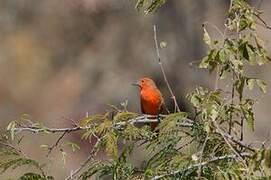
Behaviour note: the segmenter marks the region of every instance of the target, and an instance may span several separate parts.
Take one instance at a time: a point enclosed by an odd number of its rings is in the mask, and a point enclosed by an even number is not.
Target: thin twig
[[[263,24],[266,29],[270,29],[271,31],[271,26],[270,26],[265,22],[261,16],[255,13],[254,14]]]
[[[233,72],[232,77],[232,81],[233,85],[232,83],[231,98],[231,108],[230,115],[229,128],[228,132],[231,136],[231,134],[233,123],[233,114],[232,110],[234,103],[235,89],[234,83],[235,81],[235,76]]]
[[[195,141],[194,137],[193,139],[184,144],[179,147],[178,147],[177,151],[178,151],[193,143]]]
[[[205,166],[209,164],[220,160],[229,159],[234,159],[238,157],[236,154],[230,154],[232,155],[227,155],[216,157],[213,158],[207,161],[201,163],[195,164],[190,166],[185,169],[179,170],[166,174],[155,176],[150,180],[155,180],[162,179],[169,176],[176,176],[177,174],[181,174],[185,172],[194,168],[196,168],[200,166]],[[240,155],[243,157],[251,157],[251,154],[249,153],[241,153]]]
[[[255,152],[255,149],[254,149],[242,141],[240,141],[236,139],[232,136],[227,133],[216,130],[216,133],[220,134],[222,133],[224,137],[228,139],[234,143],[239,145],[240,146],[249,150],[253,152]]]
[[[209,136],[207,135],[203,144],[200,154],[199,163],[202,163],[202,161],[204,150],[206,146],[206,144],[209,138]],[[201,176],[201,172],[202,166],[200,166],[202,165],[198,166],[198,176],[200,179]]]
[[[76,170],[72,170],[70,174],[65,180],[67,180],[75,178],[82,169],[86,167],[86,166],[90,161],[94,159],[94,155],[96,152],[96,150],[99,144],[100,143],[102,138],[100,138],[93,133],[93,136],[96,137],[97,141],[94,146],[92,150],[89,154],[87,158]]]
[[[162,72],[163,76],[163,77],[168,88],[170,92],[171,96],[172,100],[173,99],[175,107],[175,113],[177,109],[177,112],[180,112],[180,109],[177,102],[176,97],[174,94],[172,89],[169,83],[166,75],[165,72],[161,59],[160,54],[157,38],[157,32],[155,24],[153,27],[154,32],[154,36],[155,46],[157,57],[158,63]]]
[[[230,4],[229,11],[231,11],[233,4],[233,0],[230,0]]]
[[[2,145],[14,150],[19,154],[23,154],[21,155],[25,156],[23,152],[22,151],[11,144],[3,142],[0,141],[0,145]]]
[[[219,77],[220,67],[218,67],[216,73],[215,77],[215,81],[214,90],[218,90],[219,86]]]
[[[242,114],[241,120],[240,127],[241,125],[240,139],[240,141],[243,141],[244,133],[244,118]]]
[[[46,156],[46,157],[50,157],[49,156],[54,148],[56,148],[61,140],[62,138],[63,140],[64,136],[70,131],[64,131],[62,134],[52,146],[48,148],[48,152]]]
[[[246,168],[247,170],[248,168],[248,167],[245,160],[243,159],[239,152],[237,152],[233,146],[232,146],[228,140],[228,139],[224,134],[224,133],[217,123],[215,122],[217,121],[213,121],[216,128],[221,135],[232,151],[236,154],[239,159],[243,164]]]

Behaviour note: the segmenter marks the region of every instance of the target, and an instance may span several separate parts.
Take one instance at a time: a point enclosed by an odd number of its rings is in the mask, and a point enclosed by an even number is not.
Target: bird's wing
[[[141,112],[142,114],[146,114],[146,113],[143,106],[143,102],[142,101],[144,100],[140,99],[141,108]]]

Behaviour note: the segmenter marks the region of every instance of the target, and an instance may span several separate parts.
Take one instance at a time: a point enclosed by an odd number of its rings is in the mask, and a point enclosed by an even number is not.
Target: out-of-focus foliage
[[[145,13],[148,14],[155,11],[160,7],[167,1],[165,0],[137,0],[136,7],[139,10],[143,8],[145,9]]]
[[[39,173],[33,172],[29,172],[24,174],[19,177],[20,180],[34,179],[38,179],[45,180],[53,179],[54,178],[50,176],[46,176],[46,175],[42,168],[42,165],[40,164],[36,161],[32,159],[27,157],[21,153],[21,151],[11,146],[6,143],[2,142],[3,141],[2,139],[0,146],[0,159],[1,157],[0,166],[1,174],[5,173],[8,169],[9,170],[15,171],[16,168],[20,168],[23,166],[27,166],[34,167],[38,172]]]
[[[261,92],[266,93],[266,83],[258,78],[249,76],[246,67],[256,65],[263,65],[270,61],[262,41],[258,36],[255,24],[260,15],[259,11],[252,7],[244,0],[233,0],[226,18],[225,30],[220,30],[216,28],[222,37],[214,39],[208,32],[208,22],[203,27],[203,39],[209,48],[206,56],[202,60],[199,67],[217,73],[217,83],[226,80],[231,80],[232,89],[229,93],[219,88],[218,84],[212,89],[198,87],[186,96],[195,110],[194,114],[183,112],[172,113],[166,116],[150,117],[141,116],[136,113],[127,111],[125,103],[122,109],[114,108],[109,112],[97,115],[88,115],[72,128],[49,128],[39,123],[18,120],[10,122],[7,128],[10,135],[9,140],[15,141],[21,131],[28,131],[38,133],[63,133],[52,146],[45,145],[41,146],[49,153],[57,147],[66,134],[76,131],[82,131],[81,138],[94,142],[94,146],[89,152],[89,156],[77,171],[71,171],[71,175],[67,179],[77,178],[86,179],[92,177],[118,180],[123,179],[209,179],[270,179],[271,153],[270,149],[263,144],[260,148],[255,146],[250,146],[243,142],[244,123],[253,131],[256,121],[254,115],[253,106],[255,102],[254,97],[246,93],[245,89],[253,90],[256,86]],[[8,169],[16,168],[23,165],[31,165],[39,169],[40,175],[32,172],[23,175],[20,179],[35,178],[50,179],[36,161],[26,158],[20,153],[10,151],[11,147],[8,143],[1,151],[5,157],[0,162],[0,166],[4,172]],[[153,12],[166,2],[157,0],[150,1],[138,0],[137,8],[146,8],[147,13]],[[129,158],[137,147],[143,148],[148,154],[144,162],[139,165],[134,164]],[[151,131],[148,123],[161,121],[156,131]],[[68,155],[62,146],[60,149],[64,164]],[[80,148],[77,144],[70,142],[64,143],[71,147],[73,151]],[[98,154],[104,152],[108,155],[106,159],[97,160]],[[7,158],[11,154],[13,158]]]

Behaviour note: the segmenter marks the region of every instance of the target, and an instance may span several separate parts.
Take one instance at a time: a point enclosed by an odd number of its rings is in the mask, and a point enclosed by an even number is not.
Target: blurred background
[[[109,109],[108,104],[119,106],[121,102],[128,101],[128,110],[140,112],[138,90],[130,84],[145,75],[154,78],[165,97],[167,106],[172,108],[173,104],[161,74],[155,55],[153,35],[153,25],[156,24],[158,28],[158,40],[167,42],[167,48],[160,50],[166,73],[183,111],[192,111],[185,97],[187,93],[199,85],[211,88],[214,87],[214,76],[189,64],[192,62],[196,62],[206,54],[206,47],[202,40],[202,33],[201,24],[207,21],[213,23],[222,29],[226,11],[229,5],[228,0],[202,0],[198,1],[184,0],[170,0],[157,12],[147,16],[135,10],[135,0],[48,0],[44,1],[30,0],[0,0],[0,107],[1,129],[5,128],[10,121],[18,118],[25,113],[29,114],[32,120],[41,122],[50,127],[72,127],[72,118],[75,122],[87,113],[91,114],[102,113]],[[79,133],[67,136],[67,138],[80,144],[82,149],[75,154],[70,154],[65,165],[61,160],[61,153],[56,148],[51,156],[47,171],[58,179],[62,179],[69,174],[70,170],[78,167],[92,147],[88,142],[81,141]],[[263,140],[267,138],[271,127],[270,118],[271,92],[270,88],[266,95],[255,94],[260,101],[256,106],[256,132],[246,132],[246,139]],[[42,144],[52,144],[57,137],[53,135],[33,135],[25,133],[21,143],[23,151],[31,157],[46,163],[46,152],[38,147]],[[270,65],[251,71],[255,76],[265,79],[267,83],[271,84],[271,76]],[[263,18],[271,25],[271,1],[263,0],[260,5],[264,13]],[[266,42],[267,51],[271,53],[271,32],[259,26],[259,33]],[[218,37],[218,33],[210,29],[212,36]],[[260,0],[252,0],[253,5],[259,5]],[[11,171],[11,177],[17,177]]]

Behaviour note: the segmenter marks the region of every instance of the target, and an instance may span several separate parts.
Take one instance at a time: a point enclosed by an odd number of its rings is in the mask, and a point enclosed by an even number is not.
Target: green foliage
[[[29,173],[25,173],[24,175],[19,178],[19,180],[53,180],[53,177],[52,176],[44,177],[42,175],[30,172]]]
[[[41,179],[45,180],[49,179],[53,179],[53,178],[45,175],[40,164],[36,161],[27,157],[23,156],[20,151],[12,147],[7,145],[8,144],[2,143],[3,147],[0,147],[0,160],[1,158],[0,166],[1,174],[5,173],[6,171],[10,169],[13,170],[22,166],[27,166],[32,167],[37,170],[40,171],[41,174],[31,173],[27,173],[18,178],[23,180],[26,179]]]
[[[145,13],[148,14],[155,11],[164,4],[166,3],[166,0],[137,0],[136,7],[137,10],[139,10],[143,8],[145,9]]]
[[[65,143],[65,145],[70,146],[73,152],[77,151],[75,150],[80,150],[80,146],[76,143],[68,141],[68,142]]]
[[[199,67],[209,69],[210,72],[217,71],[220,79],[232,78],[235,91],[232,91],[232,98],[235,98],[235,92],[237,92],[239,99],[239,103],[235,105],[232,103],[234,99],[231,100],[231,106],[224,104],[222,109],[231,117],[221,118],[222,119],[228,119],[232,120],[234,115],[237,116],[241,113],[251,129],[254,130],[254,117],[253,108],[254,100],[251,98],[244,98],[244,92],[245,88],[253,90],[256,85],[264,94],[267,90],[267,85],[263,80],[253,77],[248,76],[245,70],[246,66],[263,65],[270,60],[267,54],[262,41],[258,36],[256,32],[256,18],[261,13],[258,11],[243,0],[234,0],[228,14],[226,21],[223,39],[217,39],[213,40],[208,33],[205,24],[203,27],[205,43],[209,46],[209,51],[206,57],[205,56],[199,66]],[[217,111],[217,105],[214,105],[210,108],[213,112],[214,118],[219,111]],[[197,102],[195,95],[190,99],[194,106],[195,106]],[[227,37],[227,33],[235,34]],[[209,111],[204,109],[200,112],[207,112]],[[202,105],[206,108],[208,106]]]
[[[87,179],[91,177],[95,174],[98,179],[102,178],[106,178],[110,179],[119,180],[131,179],[133,177],[134,167],[129,163],[127,158],[130,154],[132,150],[133,146],[129,146],[125,148],[124,148],[122,152],[119,156],[118,158],[113,161],[107,162],[98,162],[91,164],[88,168],[88,170],[81,174],[80,178],[84,179],[83,180]]]

